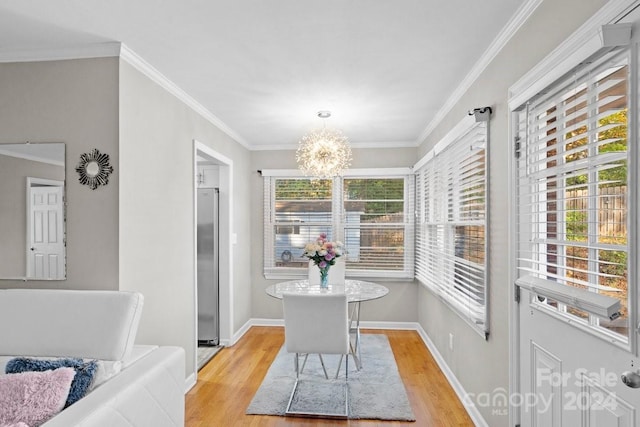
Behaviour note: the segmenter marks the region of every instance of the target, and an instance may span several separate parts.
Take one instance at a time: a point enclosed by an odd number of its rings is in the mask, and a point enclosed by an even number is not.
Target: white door
[[[637,371],[639,359],[632,353],[580,329],[574,325],[557,319],[529,304],[529,292],[522,290],[520,308],[521,336],[520,344],[521,380],[521,396],[511,398],[521,406],[521,426],[553,427],[557,426],[622,427],[640,425],[640,389],[629,388],[621,381],[621,373],[628,371]]]
[[[518,131],[516,217],[517,278],[520,284],[533,277],[538,286],[520,287],[519,318],[519,394],[510,396],[512,406],[519,410],[521,426],[610,427],[640,426],[640,388],[632,388],[623,382],[622,375],[640,385],[638,344],[638,266],[640,239],[638,223],[639,166],[637,105],[638,77],[637,39],[631,46],[617,49],[580,66],[566,80],[557,82],[529,100],[514,116]],[[601,314],[604,307],[616,307],[608,314]]]
[[[56,185],[38,185],[30,184],[28,188],[28,228],[27,266],[28,272],[27,277],[31,279],[64,279],[64,244],[63,201],[64,187],[62,182]]]

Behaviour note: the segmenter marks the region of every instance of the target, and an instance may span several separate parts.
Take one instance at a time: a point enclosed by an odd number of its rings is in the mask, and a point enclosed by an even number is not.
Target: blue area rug
[[[348,388],[349,386],[350,419],[368,419],[414,421],[415,419],[391,349],[386,335],[364,334],[361,337],[362,369],[358,372],[350,356]],[[283,416],[295,381],[294,355],[287,353],[283,345],[246,412],[248,414],[275,415]],[[318,355],[309,355],[296,395],[302,396],[298,403],[313,412],[335,413],[341,410],[342,401],[341,387],[344,382],[344,360],[338,380],[325,380]],[[323,355],[330,378],[335,376],[340,356]]]

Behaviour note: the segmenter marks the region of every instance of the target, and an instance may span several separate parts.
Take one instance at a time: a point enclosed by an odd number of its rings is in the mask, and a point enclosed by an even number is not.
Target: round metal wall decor
[[[97,149],[93,149],[90,153],[83,153],[80,157],[80,161],[77,166],[76,169],[79,175],[79,182],[84,185],[88,185],[93,191],[99,186],[108,184],[109,175],[113,172],[113,168],[109,163],[109,155],[102,153]]]

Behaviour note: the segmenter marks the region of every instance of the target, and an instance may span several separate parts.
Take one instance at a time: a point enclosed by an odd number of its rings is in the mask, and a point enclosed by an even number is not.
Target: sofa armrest
[[[185,386],[184,378],[185,366],[185,352],[181,347],[158,347],[139,360],[71,406],[41,426],[46,427],[145,427],[149,426],[166,427],[184,426],[185,402],[184,398]]]

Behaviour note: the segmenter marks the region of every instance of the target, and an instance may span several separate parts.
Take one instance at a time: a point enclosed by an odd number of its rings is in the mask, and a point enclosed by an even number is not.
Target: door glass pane
[[[590,325],[603,328],[627,338],[629,333],[628,292],[627,282],[628,272],[627,140],[628,70],[625,56],[616,61],[610,61],[594,68],[533,107],[527,121],[527,170],[531,195],[531,213],[527,213],[533,238],[531,255],[520,259],[531,263],[541,278],[616,298],[621,302],[621,316],[613,320],[599,318],[569,304],[565,305],[543,298],[538,301],[550,308],[579,319]]]

